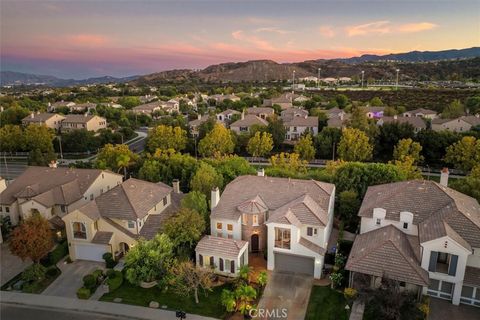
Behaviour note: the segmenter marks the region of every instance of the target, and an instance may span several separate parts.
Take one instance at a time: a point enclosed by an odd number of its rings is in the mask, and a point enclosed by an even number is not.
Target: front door
[[[251,237],[251,251],[254,252],[258,252],[259,250],[259,238],[258,234],[253,234]]]

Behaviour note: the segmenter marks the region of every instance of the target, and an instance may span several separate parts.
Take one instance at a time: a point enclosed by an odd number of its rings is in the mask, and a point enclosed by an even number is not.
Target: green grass
[[[113,302],[114,298],[122,298],[122,303],[143,306],[148,306],[151,301],[159,301],[160,307],[164,305],[170,310],[182,310],[191,314],[195,314],[217,318],[222,318],[226,315],[224,308],[221,304],[221,293],[223,289],[228,287],[225,285],[213,288],[213,292],[208,292],[206,297],[200,290],[199,295],[199,304],[196,304],[193,296],[187,297],[180,296],[171,291],[164,292],[157,287],[146,289],[132,285],[126,280],[118,289],[111,293],[104,294],[99,301]]]
[[[329,287],[313,286],[310,297],[305,319],[308,320],[348,320],[348,315],[345,309],[346,301],[342,293],[334,290]]]

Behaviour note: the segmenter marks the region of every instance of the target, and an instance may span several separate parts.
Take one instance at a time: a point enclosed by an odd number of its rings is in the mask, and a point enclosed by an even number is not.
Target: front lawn
[[[189,297],[185,297],[179,296],[170,290],[165,293],[157,287],[146,289],[132,285],[126,280],[118,289],[111,293],[104,294],[99,301],[113,302],[114,298],[121,298],[123,303],[147,307],[151,301],[155,301],[160,304],[160,308],[165,305],[170,310],[182,310],[188,313],[218,318],[223,318],[226,313],[224,308],[221,304],[221,293],[223,289],[228,288],[228,284],[213,288],[213,292],[208,292],[208,297],[199,291],[199,304],[196,304],[193,296]]]
[[[345,309],[346,301],[342,293],[334,290],[329,287],[313,286],[312,289],[308,306],[305,319],[308,320],[344,320],[348,319],[348,314]]]

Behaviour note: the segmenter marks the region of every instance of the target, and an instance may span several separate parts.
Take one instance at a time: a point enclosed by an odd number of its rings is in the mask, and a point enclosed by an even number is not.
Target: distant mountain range
[[[204,69],[196,71],[188,69],[184,69],[164,71],[141,76],[118,78],[108,76],[81,80],[63,79],[52,76],[30,74],[8,71],[1,71],[0,85],[40,85],[61,87],[79,85],[130,82],[134,84],[143,84],[158,85],[166,82],[192,80],[219,82],[266,81],[291,79],[294,69],[297,78],[317,75],[318,68],[321,68],[321,77],[351,77],[359,74],[363,70],[368,78],[391,80],[395,75],[397,67],[401,70],[401,80],[448,80],[457,78],[480,79],[480,46],[457,50],[429,51],[414,51],[405,53],[382,55],[366,55],[344,59],[322,59],[293,63],[280,63],[270,60],[258,60],[234,63],[225,63],[209,66]]]
[[[92,84],[117,83],[121,83],[130,81],[138,78],[138,76],[134,76],[119,78],[109,76],[97,77],[79,80],[71,79],[64,79],[53,76],[32,74],[10,71],[0,71],[0,83],[2,86],[9,85],[42,85],[56,87],[61,87]]]

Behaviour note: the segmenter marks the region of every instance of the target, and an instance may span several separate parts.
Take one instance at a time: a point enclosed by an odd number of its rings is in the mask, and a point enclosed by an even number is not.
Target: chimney
[[[398,119],[397,115],[395,115],[393,116],[394,120],[397,120]]]
[[[178,179],[174,179],[172,183],[173,188],[173,192],[176,193],[180,193],[180,184]]]
[[[243,109],[241,115],[241,120],[244,120],[245,114]]]
[[[34,112],[31,112],[30,118],[31,116],[32,120],[35,116]]]
[[[212,210],[217,206],[220,199],[220,192],[218,187],[214,187],[211,192],[211,210]]]
[[[344,114],[342,113],[340,113],[339,116],[340,116],[340,120],[342,120],[343,122],[344,118]]]
[[[440,183],[441,185],[446,187],[448,186],[449,172],[448,168],[444,167],[441,171]]]
[[[57,163],[58,165],[57,161],[53,160],[51,160],[50,164],[49,162],[49,167],[52,168],[57,168]]]
[[[84,117],[87,117],[88,116],[88,112],[85,112]]]
[[[257,171],[257,176],[265,177],[263,176],[265,176],[265,172],[264,168],[262,168]]]
[[[200,114],[199,115],[198,113],[197,118],[199,121],[202,117],[202,115]]]

